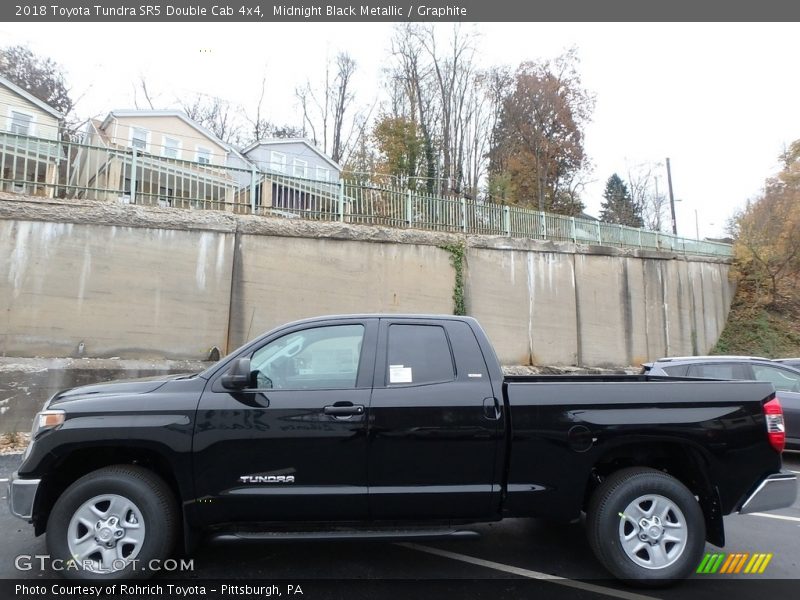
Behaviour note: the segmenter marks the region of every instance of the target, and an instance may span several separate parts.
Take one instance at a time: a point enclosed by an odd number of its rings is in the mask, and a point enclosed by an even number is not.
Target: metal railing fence
[[[301,178],[275,172],[159,156],[131,148],[71,142],[0,132],[0,190],[47,197],[77,198],[190,209],[213,209],[245,214],[252,214],[470,234],[497,235],[573,243],[659,250],[690,254],[732,257],[732,246],[722,243],[684,238],[664,233],[463,198],[434,195],[388,184],[372,184],[344,180],[332,182]]]

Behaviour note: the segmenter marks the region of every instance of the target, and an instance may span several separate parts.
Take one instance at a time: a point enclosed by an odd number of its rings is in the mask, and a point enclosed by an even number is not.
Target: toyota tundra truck
[[[31,441],[8,485],[11,513],[33,524],[36,535],[46,533],[50,556],[74,567],[60,571],[68,577],[113,579],[150,575],[132,565],[165,558],[178,549],[189,552],[207,536],[255,540],[404,539],[475,535],[468,524],[521,516],[571,521],[584,515],[588,541],[599,562],[616,577],[640,585],[659,585],[684,578],[697,567],[706,543],[725,545],[723,515],[771,510],[791,505],[796,497],[796,476],[781,469],[785,438],[782,412],[772,384],[638,375],[506,376],[479,322],[469,317],[420,315],[348,315],[295,321],[258,337],[198,374],[86,385],[54,394],[35,417]]]

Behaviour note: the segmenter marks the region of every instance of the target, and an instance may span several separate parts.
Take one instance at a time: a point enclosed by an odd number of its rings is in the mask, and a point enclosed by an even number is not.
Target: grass
[[[776,306],[766,305],[761,296],[755,292],[746,281],[741,281],[725,328],[711,353],[759,356],[770,358],[800,357],[800,307],[794,301],[785,301]]]

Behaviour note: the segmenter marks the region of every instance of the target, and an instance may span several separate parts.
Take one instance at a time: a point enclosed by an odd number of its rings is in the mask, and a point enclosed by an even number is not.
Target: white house
[[[60,125],[63,114],[4,77],[0,75],[0,190],[52,197],[55,193],[59,164],[66,158],[60,143]]]
[[[262,212],[290,211],[296,213],[303,212],[307,217],[316,214],[328,214],[337,211],[338,188],[342,167],[316,147],[312,142],[304,138],[272,138],[256,141],[242,150],[243,156],[257,167],[263,174],[258,186],[256,203]]]

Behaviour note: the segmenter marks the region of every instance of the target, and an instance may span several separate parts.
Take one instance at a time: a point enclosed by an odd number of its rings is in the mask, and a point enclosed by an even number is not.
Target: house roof
[[[342,167],[318,148],[307,138],[265,138],[254,142],[242,150],[242,154],[247,155],[247,153],[259,146],[267,146],[291,144],[295,144],[299,143],[306,146],[338,171],[342,171]]]
[[[129,109],[114,109],[106,116],[101,125],[102,130],[106,127],[112,118],[139,117],[175,117],[181,120],[217,145],[226,150],[230,150],[230,146],[221,140],[212,132],[198,123],[189,118],[186,114],[178,110],[151,110]]]
[[[0,84],[8,88],[12,91],[51,115],[59,120],[63,119],[63,114],[49,105],[18,86],[0,74]]]
[[[237,157],[247,165],[253,167],[255,166],[253,162],[245,156],[242,152],[238,150],[230,144],[226,144],[226,147],[229,153]]]

